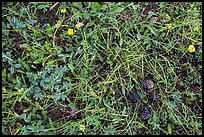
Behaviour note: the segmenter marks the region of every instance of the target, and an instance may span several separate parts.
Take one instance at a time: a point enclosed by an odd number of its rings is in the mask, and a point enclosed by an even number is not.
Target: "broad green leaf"
[[[84,12],[83,15],[84,19],[89,19],[91,15],[90,13],[86,12]]]
[[[42,124],[42,120],[40,120],[37,122],[37,126],[40,126]]]
[[[78,123],[74,121],[69,124],[72,126],[78,126]]]
[[[9,68],[12,75],[14,72],[14,67],[10,66],[12,67]]]
[[[31,125],[27,125],[26,128],[29,130],[34,131],[38,129],[36,127]]]
[[[97,2],[92,2],[92,5],[94,9],[99,10],[100,8],[100,4]]]
[[[73,2],[73,5],[77,8],[82,9],[82,3],[80,2]]]
[[[16,68],[20,68],[21,66],[21,64],[15,64],[14,67]]]
[[[34,85],[38,85],[38,82],[36,80],[32,80],[31,83]]]
[[[44,82],[50,82],[50,78],[46,78],[42,80],[44,80]]]
[[[76,106],[76,104],[72,102],[70,102],[68,106],[72,109],[74,109]]]
[[[103,28],[102,31],[104,33],[108,33],[109,32],[107,28]]]
[[[26,118],[26,114],[25,113],[21,115],[20,118],[25,119]]]

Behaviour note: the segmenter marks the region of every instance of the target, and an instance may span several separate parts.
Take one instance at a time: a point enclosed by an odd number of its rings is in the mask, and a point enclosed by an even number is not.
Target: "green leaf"
[[[2,78],[4,78],[5,80],[6,76],[6,70],[5,68],[2,72]]]
[[[80,2],[73,2],[73,5],[77,8],[82,9],[82,3]]]
[[[72,73],[73,71],[74,73],[74,69],[75,69],[73,65],[72,64],[68,64],[68,66]]]
[[[23,120],[25,120],[25,122],[29,123],[31,120],[31,116],[29,116]]]
[[[29,18],[27,21],[30,25],[34,25],[37,21],[38,20],[33,20]]]
[[[14,67],[11,67],[9,68],[12,75],[14,72]]]
[[[34,86],[33,84],[31,87],[25,90],[19,99],[19,102],[21,102],[21,100],[25,97],[27,92],[31,90]]]
[[[138,91],[137,92],[138,95],[142,100],[145,96],[142,92]]]
[[[87,27],[93,26],[95,24],[92,22],[88,22],[86,26]]]
[[[26,114],[25,113],[21,115],[20,118],[25,119],[26,118]]]
[[[139,128],[143,128],[144,126],[144,124],[142,123],[138,123],[137,127]]]
[[[33,63],[35,64],[39,64],[42,60],[42,58],[40,58],[36,59]]]
[[[50,78],[46,78],[42,80],[44,80],[44,82],[50,82]]]
[[[146,20],[150,19],[154,14],[155,16],[155,13],[153,12],[148,12],[148,17],[147,15]]]
[[[93,35],[91,36],[96,40],[100,39],[99,38],[97,34],[96,33]]]
[[[36,127],[31,125],[27,125],[26,128],[29,130],[34,131],[38,129]]]
[[[92,5],[93,9],[99,10],[100,8],[100,4],[97,2],[92,2]]]
[[[54,27],[53,29],[52,26],[49,24],[47,24],[46,28],[46,32],[48,35],[50,35],[48,34],[53,35],[54,31]]]
[[[146,25],[147,27],[151,32],[153,34],[156,36],[157,36],[156,32],[153,28],[148,25]]]
[[[44,82],[44,80],[41,80],[40,82],[40,86],[43,86]]]
[[[8,60],[7,58],[3,57],[2,61],[5,62]]]
[[[72,126],[78,126],[78,123],[74,121],[69,124]]]
[[[167,128],[168,130],[168,134],[171,134],[172,133],[172,129],[170,124],[169,123]]]
[[[125,95],[125,88],[126,87],[122,86],[122,94]]]
[[[2,29],[3,35],[4,33],[7,37],[9,35],[9,31],[6,30],[7,28],[6,24],[3,22],[2,23]]]
[[[109,33],[108,29],[107,28],[103,28],[102,31],[104,33]]]
[[[40,120],[37,122],[37,126],[40,126],[42,124],[42,120]]]
[[[115,32],[116,37],[117,36],[121,36],[121,33],[117,32]]]
[[[30,70],[30,66],[28,65],[24,62],[22,62],[22,66],[28,71]]]
[[[2,23],[2,30],[6,28],[7,28],[5,23],[3,21]]]
[[[118,13],[117,12],[119,13],[123,11],[124,9],[125,8],[118,7],[114,12]]]
[[[76,104],[72,102],[70,102],[68,106],[72,109],[74,109],[76,106]]]
[[[43,110],[42,112],[42,116],[46,116],[47,112],[48,111]]]
[[[38,82],[35,80],[34,80],[30,82],[34,85],[38,85]]]
[[[21,64],[15,64],[14,67],[16,68],[20,68],[21,66]]]
[[[119,42],[120,48],[123,44],[123,40],[124,39],[120,38],[120,44]]]

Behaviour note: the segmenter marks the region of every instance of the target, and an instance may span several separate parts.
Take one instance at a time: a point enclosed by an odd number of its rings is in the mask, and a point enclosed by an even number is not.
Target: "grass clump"
[[[21,135],[35,134],[48,135],[60,135],[70,134],[79,135],[83,134],[88,135],[116,135],[127,134],[131,135],[152,134],[156,135],[163,134],[171,134],[175,135],[186,134],[202,134],[202,83],[201,79],[202,71],[202,41],[201,34],[202,28],[201,3],[195,2],[124,2],[62,2],[58,3],[48,2],[3,2],[2,7],[2,134]]]

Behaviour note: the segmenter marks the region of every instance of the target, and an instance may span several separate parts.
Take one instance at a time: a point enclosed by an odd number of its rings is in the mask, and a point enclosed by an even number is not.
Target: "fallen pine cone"
[[[140,109],[140,117],[144,120],[148,120],[150,118],[151,114],[150,110],[144,106],[141,106]]]
[[[136,94],[137,93],[133,91],[130,96],[130,97],[133,102],[137,102],[139,100],[139,96]]]
[[[154,84],[152,80],[143,80],[142,82],[141,80],[141,86],[145,89],[149,89],[147,90],[152,89],[154,88]]]

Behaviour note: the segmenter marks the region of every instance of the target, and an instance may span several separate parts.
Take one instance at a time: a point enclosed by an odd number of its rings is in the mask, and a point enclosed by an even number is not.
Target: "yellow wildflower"
[[[195,48],[194,45],[189,45],[188,50],[190,53],[195,52]]]
[[[65,13],[67,11],[65,7],[64,9],[61,9],[61,13]]]
[[[94,114],[95,112],[95,110],[93,108],[91,111],[91,114]]]
[[[170,29],[172,28],[172,24],[170,23],[171,24],[166,24],[167,28]]]
[[[85,46],[89,43],[85,40],[81,42],[81,45]]]
[[[68,30],[68,34],[71,35],[73,35],[74,34],[73,29],[69,28]]]
[[[56,27],[59,28],[62,22],[59,20],[58,20],[56,24]]]
[[[38,106],[40,104],[37,102],[34,103]]]
[[[78,29],[85,24],[78,22],[80,23],[78,23],[74,26]]]
[[[199,27],[194,27],[194,31],[199,31]]]
[[[85,127],[85,125],[80,125],[79,127],[80,131],[84,131]]]
[[[18,92],[21,93],[24,91],[20,89],[19,90],[18,88]]]

